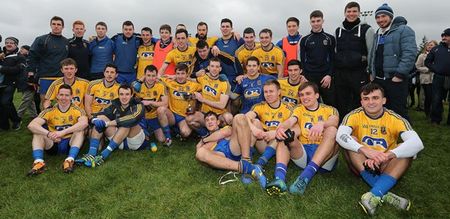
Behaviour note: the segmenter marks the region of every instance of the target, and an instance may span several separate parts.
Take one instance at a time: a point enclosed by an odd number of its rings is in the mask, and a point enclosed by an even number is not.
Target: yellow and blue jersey
[[[200,84],[189,80],[184,83],[178,83],[177,81],[165,78],[161,78],[161,80],[167,89],[167,93],[169,100],[169,109],[173,112],[177,114],[182,116],[186,116],[186,110],[190,102],[192,107],[196,106],[195,105],[195,100],[189,100],[189,101],[184,99],[183,95],[188,93],[192,95],[195,92],[200,92],[201,88]]]
[[[136,97],[143,99],[141,100],[156,101],[161,101],[161,98],[166,95],[165,93],[165,89],[164,85],[160,83],[156,83],[151,87],[147,87],[146,83],[142,83],[142,84],[141,88],[139,92],[136,92]],[[148,119],[152,119],[157,117],[157,111],[156,113],[157,108],[152,107],[150,111],[146,110],[145,114],[145,118]]]
[[[236,50],[235,55],[238,59],[242,66],[244,73],[246,72],[246,68],[245,66],[247,59],[251,56],[252,56],[253,51],[261,47],[259,43],[255,43],[255,47],[252,49],[251,50],[249,49],[244,45],[242,45]]]
[[[261,103],[254,105],[251,111],[255,112],[258,118],[262,124],[263,128],[265,131],[269,131],[276,130],[279,125],[290,117],[292,113],[292,108],[288,105],[280,101],[280,105],[276,108],[272,108],[269,104],[265,102],[261,102]]]
[[[287,103],[294,107],[295,106],[299,104],[300,104],[300,100],[298,92],[298,89],[302,83],[296,84],[291,84],[287,78],[283,79],[279,79],[278,82],[280,83],[281,91],[281,99],[282,101]]]
[[[263,101],[264,101],[263,86],[265,82],[271,79],[276,79],[276,78],[270,75],[260,74],[257,78],[253,79],[245,78],[243,80],[240,84],[237,84],[233,92],[234,93],[240,95],[242,105],[240,113],[244,113],[244,114],[251,110],[251,109],[254,105]]]
[[[74,83],[70,85],[72,89],[72,103],[81,108],[84,108],[84,99],[88,85],[89,85],[89,81],[81,78],[76,77]],[[46,96],[45,94],[45,99],[52,101],[56,100],[58,90],[61,85],[65,84],[63,78],[59,78],[53,82],[52,83],[47,91]]]
[[[261,47],[252,52],[252,56],[254,56],[258,58],[259,59],[261,68],[260,68],[262,73],[276,75],[274,74],[278,74],[277,65],[283,65],[284,63],[284,54],[283,50],[278,47],[274,45],[273,45],[272,49],[268,51],[266,51]]]
[[[227,80],[214,79],[210,78],[207,74],[197,78],[197,81],[200,85],[202,90],[201,92],[203,97],[208,100],[216,102],[220,102],[220,97],[222,94],[225,95],[229,95],[230,91],[230,86]],[[212,107],[204,103],[202,103],[201,110],[201,112],[206,113],[209,111],[212,111],[220,115],[227,111],[225,107],[225,109],[220,109]]]
[[[86,116],[85,111],[76,105],[72,104],[67,111],[63,112],[59,109],[58,104],[55,104],[52,108],[46,109],[40,113],[38,117],[44,119],[48,128],[49,132],[61,131],[70,127],[77,123],[81,116]],[[63,139],[70,138],[72,134],[68,134],[63,137]]]
[[[94,98],[91,105],[91,109],[92,113],[97,113],[99,112],[110,105],[112,100],[118,98],[118,90],[120,86],[118,83],[114,82],[114,84],[109,87],[106,87],[103,79],[99,79],[90,82],[86,93]]]
[[[215,43],[218,39],[218,37],[214,36],[210,37],[207,37],[206,42],[209,46],[211,48]],[[199,40],[199,38],[195,37],[189,37],[189,40],[190,46],[195,47],[196,47],[196,45]]]
[[[196,48],[194,47],[189,46],[185,51],[181,51],[177,48],[174,49],[170,51],[167,55],[165,59],[165,63],[169,64],[172,63],[175,65],[180,64],[185,64],[189,66],[190,66],[193,60],[195,52],[196,52]]]
[[[385,108],[383,114],[377,118],[371,118],[367,116],[362,107],[354,110],[345,116],[341,125],[351,127],[353,131],[351,135],[356,137],[358,142],[364,146],[378,151],[385,152],[393,149],[398,146],[397,141],[401,133],[405,131],[409,131],[413,130],[409,122],[391,110]]]
[[[322,137],[318,140],[312,141],[308,139],[310,129],[317,123],[322,121],[323,122],[327,121],[331,116],[338,116],[337,110],[333,107],[320,103],[316,110],[310,110],[305,107],[306,106],[300,105],[293,110],[293,116],[297,118],[297,124],[299,125],[301,134],[299,139],[302,144],[320,144]]]
[[[137,53],[137,78],[140,79],[145,74],[144,69],[145,71],[146,66],[153,64],[154,52],[154,44],[146,46],[144,45],[139,46]]]

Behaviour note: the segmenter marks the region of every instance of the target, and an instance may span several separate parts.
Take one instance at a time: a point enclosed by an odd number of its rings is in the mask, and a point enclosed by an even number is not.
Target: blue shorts
[[[56,141],[51,148],[45,151],[49,154],[52,155],[68,155],[68,153],[70,148],[69,144],[70,142],[70,138],[64,138],[66,139],[62,139],[60,142],[56,143]]]
[[[309,163],[314,155],[318,147],[318,144],[304,144],[303,146],[307,156],[307,163]],[[321,167],[318,171],[318,172],[325,173],[329,172],[335,169],[337,165],[338,162],[335,162],[332,168],[332,170],[328,170]]]
[[[48,89],[53,82],[54,81],[58,78],[54,77],[42,77],[44,78],[40,78],[38,82],[39,86],[38,94],[45,95]]]
[[[226,158],[236,161],[238,161],[241,159],[241,155],[237,156],[232,154],[229,143],[230,143],[230,141],[225,139],[222,139],[218,141],[216,146],[214,149],[214,151],[220,152],[224,154]]]
[[[132,82],[136,80],[136,73],[123,72],[119,72],[118,74],[117,81],[120,84],[125,84],[123,83],[131,85]]]
[[[173,113],[173,114],[175,118],[175,124],[177,124],[182,121],[185,120],[185,117],[180,115],[176,113]]]
[[[155,131],[161,128],[158,118],[148,119],[143,118],[139,123],[139,124],[144,131],[144,132],[148,137],[150,134],[150,133]]]

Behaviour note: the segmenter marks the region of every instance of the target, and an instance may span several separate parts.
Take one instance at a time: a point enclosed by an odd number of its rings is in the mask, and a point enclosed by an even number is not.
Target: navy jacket
[[[333,36],[323,31],[316,33],[311,31],[311,33],[301,39],[300,44],[300,57],[301,61],[305,74],[318,75],[324,76],[327,75],[333,76],[334,66],[333,67],[334,60],[335,46],[336,44],[334,36]]]
[[[436,74],[446,76],[450,76],[450,48],[443,42],[440,43],[440,44],[432,49],[427,56],[425,60],[425,64],[430,70]]]
[[[27,71],[36,73],[38,78],[47,77],[62,77],[62,73],[60,71],[60,62],[68,56],[68,39],[63,36],[58,35],[54,35],[50,33],[37,37],[32,44],[30,50],[29,61],[29,65]]]

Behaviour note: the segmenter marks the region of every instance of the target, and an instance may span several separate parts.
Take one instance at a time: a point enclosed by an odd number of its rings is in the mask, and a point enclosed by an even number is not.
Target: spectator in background
[[[419,72],[420,83],[423,90],[424,97],[424,101],[423,108],[425,113],[428,118],[430,115],[432,96],[432,86],[433,72],[431,72],[429,68],[425,66],[425,60],[428,54],[431,50],[431,49],[437,45],[437,41],[431,41],[426,43],[422,52],[418,57],[416,64],[417,72]],[[419,102],[419,108],[421,104]]]
[[[37,89],[37,85],[33,76],[28,76],[28,72],[24,71],[21,78],[19,78],[17,85],[18,91],[22,92],[22,99],[17,111],[19,117],[24,119],[25,112],[29,112],[30,117],[33,118],[37,117],[38,115],[39,104],[36,104],[35,100],[36,96],[39,101],[39,95],[36,94]],[[19,53],[27,59],[29,55],[30,46],[24,45],[20,47]],[[29,66],[26,62],[24,66]]]

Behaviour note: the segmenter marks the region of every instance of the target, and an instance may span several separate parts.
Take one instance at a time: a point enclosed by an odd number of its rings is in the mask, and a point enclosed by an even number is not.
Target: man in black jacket
[[[83,22],[79,20],[75,20],[73,24],[73,28],[72,30],[74,35],[73,38],[69,39],[68,53],[68,57],[73,59],[76,61],[78,70],[76,76],[87,80],[88,73],[90,73],[90,64],[89,60],[90,60],[89,54],[90,52],[88,46],[88,41],[84,40],[83,37],[86,30]]]
[[[362,22],[359,17],[360,15],[360,5],[356,2],[350,2],[345,7],[344,13],[345,19],[340,27],[337,28],[335,32],[336,40],[336,52],[334,65],[336,70],[335,78],[336,92],[336,103],[341,119],[352,110],[360,106],[360,88],[369,82],[369,75],[367,71],[368,57],[369,51],[373,44],[374,30],[367,24]]]
[[[19,75],[22,74],[25,63],[25,59],[22,55],[18,53],[18,39],[14,37],[9,37],[5,39],[5,45],[3,53],[0,57],[0,75],[2,75],[3,79],[0,84],[0,128],[6,130],[10,128],[16,130],[20,129],[21,120],[17,113],[16,109],[13,102],[13,98],[16,87],[17,80]],[[12,122],[12,126],[10,127],[9,119]]]
[[[431,122],[437,124],[441,123],[443,110],[443,105],[442,101],[447,97],[445,96],[450,88],[450,28],[447,28],[441,35],[442,41],[439,45],[435,47],[430,51],[425,60],[425,64],[434,74],[432,84],[433,97],[432,101],[431,114]],[[447,125],[450,125],[450,110],[447,119]]]
[[[333,90],[332,81],[334,67],[333,67],[335,48],[335,38],[331,35],[324,32],[323,27],[324,20],[322,11],[316,10],[310,14],[311,33],[301,39],[300,46],[300,53],[301,61],[306,79],[319,85],[319,92],[323,102],[328,105],[335,106],[335,98]]]

